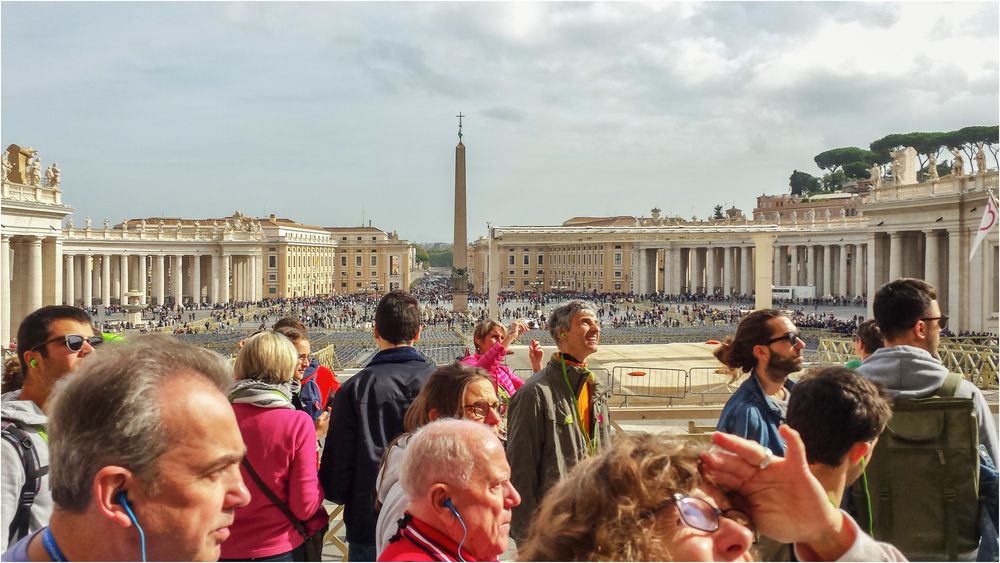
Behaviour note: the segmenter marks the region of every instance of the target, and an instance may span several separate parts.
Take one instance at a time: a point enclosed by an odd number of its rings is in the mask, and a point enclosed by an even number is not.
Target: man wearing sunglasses
[[[804,345],[795,326],[789,318],[776,309],[765,309],[751,312],[740,323],[735,334],[714,351],[714,355],[729,368],[737,368],[750,375],[731,397],[724,407],[717,425],[717,430],[756,441],[778,455],[784,455],[784,442],[778,432],[779,425],[783,423],[793,384],[787,376],[801,369]]]
[[[3,439],[0,445],[3,472],[0,481],[0,516],[2,520],[0,531],[0,550],[6,550],[8,544],[47,524],[53,508],[48,482],[49,457],[47,427],[48,419],[43,411],[57,381],[75,369],[103,340],[101,336],[95,335],[90,316],[81,309],[69,306],[46,306],[31,313],[20,324],[17,337],[20,369],[24,377],[22,388],[6,392],[2,397]]]

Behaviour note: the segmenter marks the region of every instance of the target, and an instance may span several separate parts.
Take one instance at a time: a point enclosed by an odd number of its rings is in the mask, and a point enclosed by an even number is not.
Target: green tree
[[[789,185],[791,189],[791,194],[800,197],[819,191],[821,187],[820,179],[813,176],[805,172],[794,170],[789,179]]]
[[[417,261],[424,263],[430,263],[430,258],[426,250],[421,245],[416,245],[415,250],[415,257]]]
[[[860,162],[855,162],[844,165],[842,171],[847,178],[856,179],[868,179],[870,175],[870,163]]]
[[[858,162],[865,162],[869,164],[882,163],[882,158],[874,152],[856,147],[843,147],[826,151],[816,155],[814,161],[818,167],[832,174],[839,171],[846,165]]]
[[[822,178],[823,191],[828,192],[836,192],[841,190],[847,178],[845,174],[842,170],[838,170],[825,174]]]
[[[724,219],[723,209],[723,205],[715,205],[714,208],[712,218],[716,220],[720,219]]]
[[[869,148],[885,160],[882,164],[890,161],[892,152],[908,147],[912,147],[918,152],[918,162],[921,169],[926,166],[930,153],[937,157],[941,148],[945,143],[945,134],[940,132],[913,132],[902,134],[891,134],[872,142]]]

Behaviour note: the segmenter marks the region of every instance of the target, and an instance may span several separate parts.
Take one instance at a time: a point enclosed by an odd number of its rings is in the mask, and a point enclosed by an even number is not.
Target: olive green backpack
[[[881,436],[865,470],[865,475],[852,489],[854,504],[859,516],[858,523],[876,539],[893,544],[911,560],[955,560],[961,555],[975,550],[980,542],[977,524],[979,479],[978,426],[973,399],[954,397],[962,376],[950,373],[942,386],[929,397],[918,399],[897,399],[893,406],[893,415]]]

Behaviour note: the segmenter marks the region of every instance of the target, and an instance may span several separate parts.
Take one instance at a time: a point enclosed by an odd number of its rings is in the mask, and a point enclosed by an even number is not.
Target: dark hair
[[[384,295],[380,300],[375,311],[374,324],[380,338],[394,345],[412,341],[416,338],[420,325],[420,314],[418,300],[405,290],[394,290]]]
[[[440,417],[462,418],[462,411],[461,407],[468,384],[483,378],[492,384],[492,380],[486,371],[471,365],[464,365],[457,361],[451,364],[437,368],[423,386],[406,413],[404,419],[404,428],[406,432],[411,432],[430,422],[429,413],[435,409]]]
[[[58,320],[68,319],[87,324],[92,324],[92,319],[84,310],[74,306],[58,305],[51,305],[35,310],[22,320],[19,326],[17,334],[17,354],[22,373],[27,374],[27,363],[24,358],[24,353],[40,346],[50,337],[49,328],[52,323]],[[37,349],[43,357],[47,357],[47,350],[43,347]]]
[[[881,433],[892,414],[889,400],[883,387],[846,368],[835,366],[808,371],[795,386],[788,404],[786,419],[789,425],[800,433],[806,448],[807,458],[810,463],[820,463],[831,466],[837,466],[855,443],[871,441]]]
[[[866,354],[871,354],[877,350],[884,347],[884,342],[880,331],[875,319],[868,319],[860,324],[856,330],[855,334],[856,340],[860,341]]]
[[[919,279],[911,278],[902,278],[886,283],[875,294],[873,302],[873,310],[875,319],[883,336],[887,340],[893,340],[912,327],[927,313],[932,301],[937,300],[937,293],[934,287]]]
[[[272,331],[282,335],[289,339],[293,344],[297,344],[301,341],[309,341],[308,337],[306,333],[290,326],[283,326]]]
[[[12,356],[7,358],[3,362],[3,367],[2,384],[0,384],[0,389],[5,393],[10,391],[19,390],[22,388],[24,380],[24,374],[21,369],[20,363],[16,357]]]
[[[718,360],[725,365],[732,368],[739,368],[745,372],[749,372],[757,365],[757,360],[753,353],[754,346],[766,344],[771,334],[771,330],[768,325],[771,319],[783,316],[781,312],[775,309],[761,309],[750,313],[740,322],[734,336],[727,338],[713,353]]]
[[[273,324],[272,330],[277,331],[282,328],[293,328],[306,335],[308,334],[307,328],[298,318],[289,316],[280,319]]]

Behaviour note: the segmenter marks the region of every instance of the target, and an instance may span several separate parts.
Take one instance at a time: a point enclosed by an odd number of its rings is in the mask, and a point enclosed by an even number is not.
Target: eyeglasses
[[[791,346],[795,346],[800,339],[800,333],[796,332],[789,332],[784,335],[777,337],[769,339],[767,343],[769,345],[783,340],[787,340]]]
[[[946,329],[949,317],[948,315],[942,315],[938,317],[922,318],[918,320],[925,321],[931,321],[938,320],[939,328],[942,330]]]
[[[479,401],[462,407],[467,411],[471,411],[477,418],[484,419],[488,416],[490,409],[496,412],[498,415],[503,416],[507,409],[507,405],[502,403],[489,403],[485,401]]]
[[[672,504],[676,504],[680,518],[685,525],[697,530],[712,533],[720,529],[720,517],[725,517],[749,529],[756,535],[755,529],[751,517],[741,510],[734,508],[721,510],[702,499],[681,494],[676,492],[671,499],[665,501],[653,508],[640,513],[639,518],[647,518]]]
[[[74,334],[66,334],[68,335],[59,336],[51,338],[42,343],[35,346],[30,349],[33,351],[43,347],[53,342],[64,340],[67,347],[71,352],[78,352],[82,350],[84,342],[88,342],[93,348],[99,347],[104,341],[104,337],[99,335],[87,337]]]

